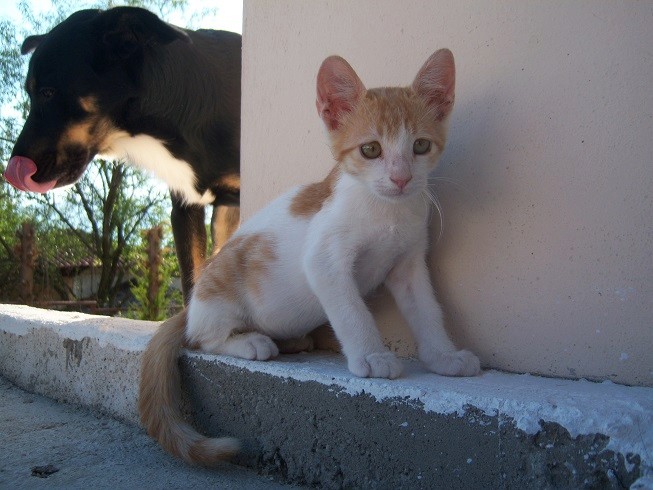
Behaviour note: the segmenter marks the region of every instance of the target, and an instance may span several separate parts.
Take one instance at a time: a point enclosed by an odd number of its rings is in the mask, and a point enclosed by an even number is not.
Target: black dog
[[[172,199],[172,225],[182,276],[183,292],[186,299],[204,260],[207,240],[204,221],[204,207],[209,204],[214,205],[213,221],[214,239],[218,231],[216,206],[238,206],[239,199],[241,36],[231,32],[206,30],[188,31],[169,25],[147,10],[128,7],[118,7],[106,11],[84,10],[77,12],[46,34],[28,37],[20,48],[23,54],[33,52],[25,85],[31,101],[30,113],[14,148],[4,178],[21,190],[42,192],[77,181],[96,154],[124,159],[155,174],[168,184]],[[230,217],[237,220],[237,207]]]

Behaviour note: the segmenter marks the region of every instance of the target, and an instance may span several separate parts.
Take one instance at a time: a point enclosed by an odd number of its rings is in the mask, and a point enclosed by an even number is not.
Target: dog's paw
[[[429,370],[441,375],[450,376],[475,376],[481,373],[479,358],[471,352],[466,350],[462,350],[451,352],[434,354],[431,360],[425,362]]]
[[[254,332],[249,333],[234,335],[226,341],[220,349],[219,353],[250,360],[267,360],[280,354],[277,346],[271,338],[262,334]]]
[[[392,379],[399,377],[402,371],[402,362],[392,353],[388,351],[372,353],[362,357],[349,360],[348,365],[350,371],[355,375],[361,377],[387,378]]]

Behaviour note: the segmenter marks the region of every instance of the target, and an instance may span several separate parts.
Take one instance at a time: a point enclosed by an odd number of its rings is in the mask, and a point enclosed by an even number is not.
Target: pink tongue
[[[56,180],[40,183],[33,181],[31,176],[35,174],[37,170],[36,164],[29,158],[18,156],[14,156],[10,160],[3,177],[12,185],[16,188],[23,191],[29,191],[41,193],[45,193],[55,187],[57,183]]]

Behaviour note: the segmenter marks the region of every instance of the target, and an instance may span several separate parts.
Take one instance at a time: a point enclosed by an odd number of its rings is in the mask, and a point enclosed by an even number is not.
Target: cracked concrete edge
[[[381,404],[374,395],[364,392],[353,394],[343,386],[333,385],[329,387],[317,381],[277,377],[197,356],[187,356],[181,361],[185,385],[193,388],[187,391],[187,410],[199,428],[207,434],[236,436],[246,442],[238,462],[298,483],[329,488],[627,488],[644,475],[646,470],[639,455],[631,453],[625,455],[608,449],[610,437],[599,433],[573,436],[561,424],[541,421],[539,430],[531,435],[517,428],[514,419],[502,414],[489,415],[469,404],[462,413],[440,413],[425,410],[420,400],[401,397],[388,398]]]
[[[182,364],[196,421],[210,434],[228,433],[246,439],[254,450],[241,461],[287,477],[290,481],[314,483],[329,478],[347,485],[373,486],[372,481],[420,484],[421,478],[457,486],[473,482],[460,475],[479,474],[495,475],[485,483],[506,486],[521,473],[522,483],[553,484],[569,477],[617,487],[650,478],[653,431],[653,389],[624,387],[610,383],[577,382],[489,372],[478,378],[450,379],[423,373],[418,363],[406,362],[407,374],[400,380],[362,380],[349,375],[339,355],[317,353],[283,357],[276,361],[264,363],[192,353],[185,356]],[[40,310],[20,306],[0,305],[0,374],[25,389],[62,401],[93,407],[128,422],[139,423],[136,406],[140,356],[157,323]],[[384,439],[390,442],[381,453],[401,459],[407,447],[427,453],[448,443],[437,434],[449,434],[459,449],[435,450],[440,456],[400,468],[377,461],[364,450],[367,441],[359,438],[358,453],[363,459],[352,457],[349,445],[338,433],[354,438],[361,427],[370,426],[382,434],[410,426],[409,417],[426,417],[417,424],[424,428],[421,437],[407,436],[405,430]],[[459,433],[467,433],[474,446],[490,448],[480,457],[468,454],[459,465],[451,461],[452,452],[463,454]],[[301,433],[305,416],[315,421],[318,413],[331,432],[316,428]],[[304,454],[322,455],[332,462],[331,471]],[[357,475],[348,461],[355,461],[373,472]],[[314,399],[314,405],[299,413],[295,404]],[[483,460],[486,468],[478,474],[468,465]],[[373,447],[384,445],[368,430]],[[519,462],[520,471],[510,470],[510,459]],[[228,407],[218,398],[226,394],[232,399]],[[399,412],[407,420],[387,422]],[[316,449],[315,442],[322,440],[325,449]],[[308,440],[312,444],[288,443]],[[475,428],[471,433],[460,427]],[[504,448],[513,447],[509,455]]]

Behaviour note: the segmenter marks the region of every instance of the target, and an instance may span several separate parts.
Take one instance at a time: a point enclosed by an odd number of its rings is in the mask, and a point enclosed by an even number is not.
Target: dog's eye
[[[46,100],[50,99],[54,96],[55,92],[55,89],[50,87],[43,87],[38,90],[39,95],[44,99]]]

